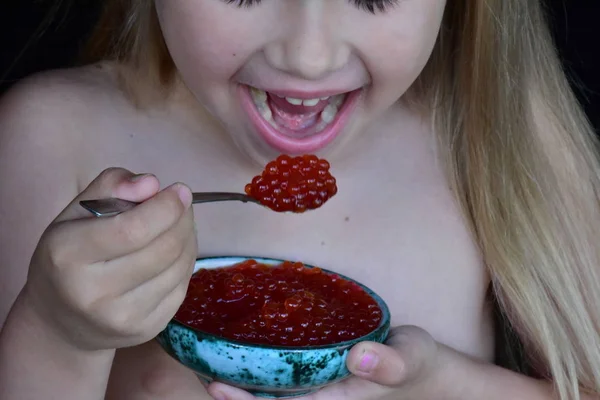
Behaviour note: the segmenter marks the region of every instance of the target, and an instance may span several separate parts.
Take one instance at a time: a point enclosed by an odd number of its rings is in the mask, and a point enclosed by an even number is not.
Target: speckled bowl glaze
[[[182,364],[195,372],[201,380],[208,382],[219,381],[245,390],[258,397],[273,398],[287,398],[305,395],[347,378],[350,374],[346,366],[346,358],[351,347],[359,342],[365,341],[384,342],[390,330],[390,315],[388,307],[382,299],[370,289],[356,282],[370,294],[378,303],[382,311],[382,321],[378,327],[368,335],[353,340],[330,345],[303,347],[280,347],[250,344],[223,338],[200,331],[173,320],[168,325],[158,336],[157,340],[170,355]],[[198,259],[195,266],[195,270],[229,266],[250,259],[269,265],[279,264],[283,260],[257,257],[211,257]],[[353,280],[341,275],[343,279]]]

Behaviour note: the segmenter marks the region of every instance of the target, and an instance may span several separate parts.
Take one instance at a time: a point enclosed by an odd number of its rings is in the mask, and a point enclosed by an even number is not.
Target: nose
[[[348,61],[350,54],[350,48],[336,32],[336,23],[328,20],[323,4],[320,0],[316,2],[296,2],[300,6],[295,8],[295,12],[286,19],[285,23],[281,22],[283,28],[277,40],[266,46],[264,51],[267,61],[272,67],[301,78],[309,80],[318,80],[343,67]]]

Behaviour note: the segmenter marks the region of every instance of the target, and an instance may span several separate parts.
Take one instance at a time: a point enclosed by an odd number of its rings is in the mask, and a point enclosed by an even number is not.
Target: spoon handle
[[[84,200],[79,202],[81,206],[96,216],[101,217],[113,216],[129,210],[141,203],[134,202],[117,198],[104,198],[106,199]],[[256,199],[241,193],[219,192],[194,192],[192,204],[226,201],[237,201],[259,203]]]

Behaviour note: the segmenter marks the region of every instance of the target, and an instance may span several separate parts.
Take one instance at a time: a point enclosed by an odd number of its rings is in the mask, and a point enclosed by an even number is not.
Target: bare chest
[[[493,357],[493,333],[491,315],[486,305],[486,294],[489,281],[478,250],[448,187],[425,131],[417,124],[405,124],[401,132],[382,129],[368,133],[377,138],[355,156],[338,163],[331,159],[332,171],[338,180],[339,193],[319,210],[300,215],[278,214],[252,204],[230,203],[196,205],[194,209],[198,233],[199,256],[224,255],[253,255],[297,260],[337,271],[364,283],[382,296],[391,309],[393,325],[413,324],[428,330],[437,340],[465,353],[489,360]],[[217,134],[194,133],[162,119],[150,119],[143,122],[113,120],[98,131],[111,132],[112,140],[97,141],[86,162],[84,180],[90,180],[106,167],[121,166],[136,172],[150,172],[157,175],[163,187],[180,180],[196,191],[239,191],[261,169],[240,161],[240,155],[234,146]],[[155,345],[151,344],[120,351],[114,366],[108,398],[120,399],[175,398],[209,398],[193,374],[179,366]],[[132,371],[138,371],[136,377],[124,378]]]
[[[383,129],[371,134],[379,136],[350,160],[346,159],[337,164],[332,159],[332,172],[338,180],[339,193],[321,209],[300,215],[278,214],[253,204],[231,203],[196,205],[195,210],[200,256],[223,255],[265,256],[297,260],[334,270],[363,282],[381,295],[390,306],[393,325],[414,324],[429,330],[437,340],[476,356],[490,358],[492,349],[491,324],[485,305],[488,278],[473,239],[446,183],[427,134],[419,124],[405,124],[401,132]],[[158,176],[163,186],[182,180],[195,191],[242,191],[244,186],[261,169],[240,161],[241,156],[229,142],[217,134],[195,134],[161,119],[144,123],[121,124],[113,130],[118,150],[102,152],[111,156],[101,159],[92,157],[89,180],[107,166],[121,166],[139,172],[152,172]]]

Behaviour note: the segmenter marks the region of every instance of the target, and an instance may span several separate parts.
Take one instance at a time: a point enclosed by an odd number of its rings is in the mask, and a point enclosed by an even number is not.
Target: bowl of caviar
[[[345,363],[348,353],[355,344],[364,341],[384,343],[390,330],[390,315],[386,302],[369,288],[347,277],[328,270],[298,262],[256,257],[208,257],[197,260],[186,298],[175,316],[157,338],[162,347],[176,360],[193,371],[205,382],[219,381],[245,390],[258,397],[273,398],[288,398],[306,395],[351,376]]]

